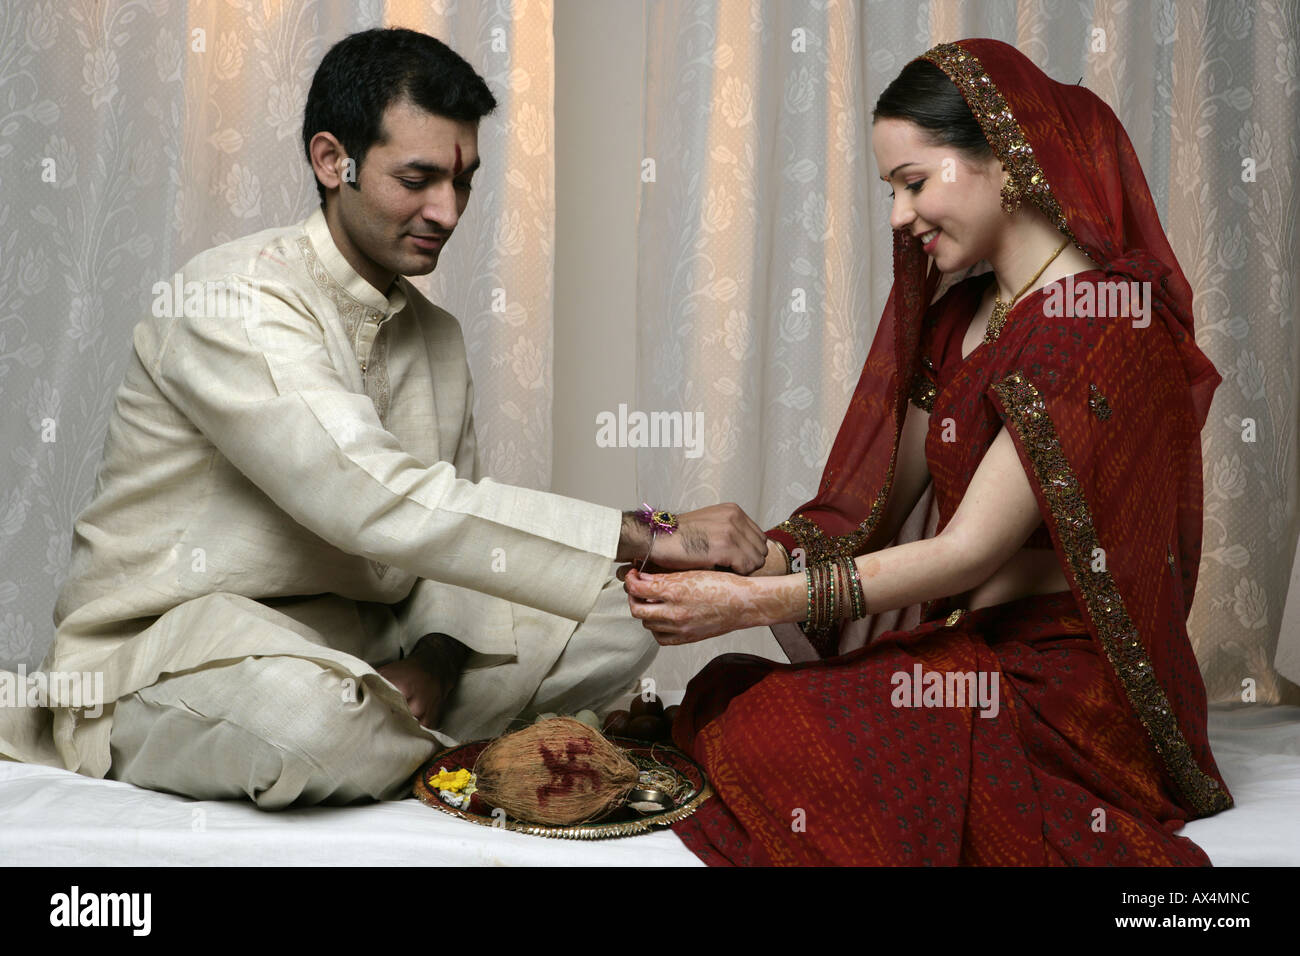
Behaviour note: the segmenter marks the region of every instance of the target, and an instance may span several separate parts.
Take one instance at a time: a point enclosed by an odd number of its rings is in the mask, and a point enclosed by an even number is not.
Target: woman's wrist
[[[757,619],[747,626],[768,626],[784,623],[797,623],[806,619],[806,598],[805,577],[802,573],[788,574],[782,573],[751,582],[758,590],[758,599],[753,602],[757,612]]]

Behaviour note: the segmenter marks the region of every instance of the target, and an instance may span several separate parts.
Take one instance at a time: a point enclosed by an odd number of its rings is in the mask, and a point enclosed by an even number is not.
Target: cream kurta
[[[400,277],[387,300],[351,268],[333,243],[321,211],[295,227],[268,230],[202,253],[181,269],[182,283],[222,283],[241,292],[235,307],[173,308],[136,325],[130,366],[116,398],[93,500],[76,522],[70,570],[54,609],[56,636],[44,665],[50,671],[103,673],[105,708],[98,718],[51,698],[51,710],[0,707],[0,754],[103,776],[108,768],[112,702],[171,673],[256,654],[304,657],[397,694],[357,657],[376,662],[395,658],[427,632],[445,632],[475,650],[471,668],[514,659],[516,633],[547,646],[530,648],[531,672],[496,681],[495,719],[524,704],[608,579],[622,520],[614,509],[480,479],[472,415],[473,391],[458,323]]]

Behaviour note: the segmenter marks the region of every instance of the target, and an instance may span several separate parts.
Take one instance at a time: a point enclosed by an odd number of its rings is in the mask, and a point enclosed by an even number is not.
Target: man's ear
[[[322,131],[314,135],[309,145],[309,153],[315,175],[325,189],[337,189],[343,181],[356,183],[356,162],[348,156],[341,143],[330,132]]]

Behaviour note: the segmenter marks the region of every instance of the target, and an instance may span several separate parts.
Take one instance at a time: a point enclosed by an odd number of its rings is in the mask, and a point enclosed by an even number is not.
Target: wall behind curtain
[[[812,496],[869,346],[891,282],[888,189],[880,183],[869,143],[871,107],[905,62],[939,42],[984,35],[1012,43],[1059,81],[1083,80],[1114,108],[1135,144],[1171,243],[1194,289],[1198,342],[1224,376],[1203,435],[1206,505],[1200,578],[1189,627],[1212,700],[1238,700],[1249,677],[1261,701],[1300,702],[1300,689],[1273,669],[1296,541],[1298,353],[1295,299],[1300,245],[1294,189],[1300,154],[1300,10],[1292,3],[1221,1],[920,3],[706,1],[648,4],[644,156],[654,159],[654,181],[642,184],[638,241],[638,408],[703,412],[706,440],[702,457],[691,459],[680,449],[642,449],[637,462],[642,494],[687,508],[733,498],[768,528]],[[775,654],[774,642],[755,631],[742,636],[664,651],[655,667],[663,686],[678,686],[714,654],[730,648]],[[1255,159],[1255,183],[1241,182],[1242,159]],[[1244,418],[1256,420],[1257,442],[1242,441]]]
[[[152,284],[169,278],[193,254],[225,240],[304,219],[319,203],[300,140],[302,111],[311,77],[328,47],[348,33],[376,26],[406,26],[443,38],[483,74],[501,105],[480,127],[481,166],[471,204],[433,275],[416,281],[431,299],[456,315],[464,327],[477,389],[477,417],[486,472],[504,481],[542,488],[550,484],[553,242],[553,38],[550,0],[331,2],[320,0],[146,0],[0,3],[0,330],[0,399],[5,406],[0,494],[0,669],[39,664],[53,636],[51,609],[66,572],[75,517],[91,498],[113,395],[124,374],[134,325],[150,309]],[[495,289],[504,290],[505,311],[493,311]]]

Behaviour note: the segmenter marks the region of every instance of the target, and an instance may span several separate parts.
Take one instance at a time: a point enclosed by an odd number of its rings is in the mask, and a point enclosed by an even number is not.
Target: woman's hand
[[[624,580],[632,614],[665,646],[691,643],[747,627],[768,625],[798,618],[791,616],[790,589],[786,577],[775,579],[757,579],[724,572],[692,571],[660,575],[642,574],[633,569],[627,572]]]

